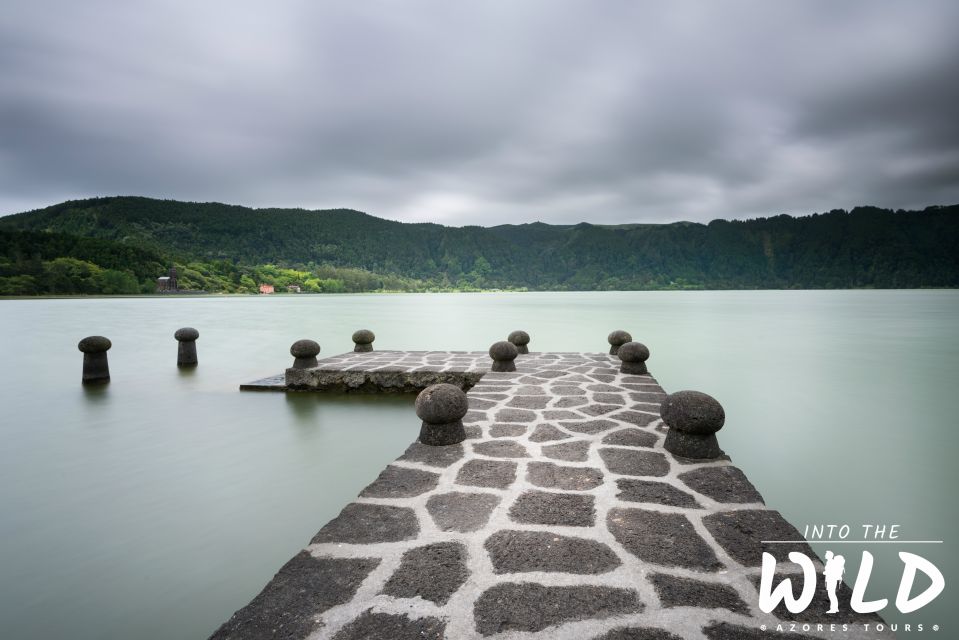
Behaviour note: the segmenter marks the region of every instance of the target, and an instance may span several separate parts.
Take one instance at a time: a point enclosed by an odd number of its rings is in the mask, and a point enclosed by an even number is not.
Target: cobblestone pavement
[[[838,614],[825,615],[829,603],[821,585],[811,606],[804,613],[759,612],[757,591],[761,553],[766,549],[784,564],[789,550],[816,557],[807,545],[762,545],[761,540],[799,540],[802,535],[775,511],[766,508],[759,493],[728,459],[699,463],[676,458],[662,448],[665,431],[658,410],[665,393],[652,376],[621,375],[618,358],[604,354],[559,353],[519,355],[516,373],[491,373],[486,352],[376,352],[323,359],[317,369],[287,370],[286,383],[303,388],[338,388],[341,383],[368,390],[372,380],[387,381],[393,390],[428,384],[435,373],[457,374],[460,380],[479,380],[468,393],[467,440],[458,446],[430,447],[415,442],[315,536],[307,548],[287,563],[257,597],[222,626],[213,638],[333,638],[337,640],[429,638],[527,638],[624,640],[830,638],[887,638],[893,635],[874,632],[877,616],[852,613],[847,607]],[[843,584],[839,601],[848,603],[850,592]],[[798,568],[786,562],[779,570],[792,573]],[[801,630],[800,636],[775,631]]]

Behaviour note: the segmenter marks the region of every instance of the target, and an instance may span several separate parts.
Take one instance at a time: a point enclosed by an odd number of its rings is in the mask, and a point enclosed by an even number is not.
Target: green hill
[[[783,215],[744,221],[716,220],[706,225],[696,223],[599,225],[562,225],[533,224],[454,228],[433,224],[409,224],[381,219],[353,210],[256,209],[212,203],[191,203],[132,197],[115,197],[66,202],[43,209],[0,218],[1,278],[34,277],[40,293],[51,292],[38,265],[59,258],[76,259],[106,269],[131,273],[141,291],[152,290],[156,264],[178,263],[189,286],[214,291],[250,291],[260,282],[304,285],[309,291],[410,290],[513,288],[553,290],[698,288],[902,288],[959,286],[959,205],[898,212],[868,207],[795,218]]]

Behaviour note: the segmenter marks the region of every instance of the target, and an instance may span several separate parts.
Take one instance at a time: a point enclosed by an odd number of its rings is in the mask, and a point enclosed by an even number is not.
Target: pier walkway
[[[430,638],[548,638],[552,640],[672,640],[679,638],[706,640],[893,637],[862,628],[882,620],[846,611],[824,616],[829,601],[821,586],[806,612],[763,614],[757,607],[761,551],[775,554],[783,571],[789,550],[816,556],[805,543],[768,545],[763,540],[800,540],[802,535],[776,511],[766,507],[760,494],[730,460],[694,461],[677,458],[662,448],[666,430],[658,411],[666,393],[651,375],[622,375],[618,357],[599,353],[533,353],[516,358],[517,372],[493,373],[487,352],[379,352],[346,354],[320,360],[316,368],[295,370],[248,385],[244,389],[415,390],[440,381],[469,387],[465,442],[442,447],[413,443],[287,563],[255,599],[224,623],[213,638],[332,638],[336,640]],[[791,621],[813,625],[799,636],[776,633],[777,626],[789,630]],[[845,632],[830,631],[828,624],[850,624]],[[848,604],[848,588],[839,599]]]

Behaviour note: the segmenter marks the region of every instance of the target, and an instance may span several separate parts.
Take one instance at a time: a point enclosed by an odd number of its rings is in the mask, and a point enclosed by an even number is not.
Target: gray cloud
[[[811,212],[867,204],[899,208],[959,202],[959,42],[950,31],[959,21],[959,4],[952,2],[669,2],[586,1],[361,3],[86,2],[10,0],[0,16],[0,213],[10,213],[83,196],[126,194],[262,206],[353,207],[382,217],[460,225],[531,221],[655,222]]]

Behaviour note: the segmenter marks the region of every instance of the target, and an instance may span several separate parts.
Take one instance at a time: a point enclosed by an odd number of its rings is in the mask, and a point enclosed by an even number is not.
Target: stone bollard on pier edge
[[[175,332],[174,337],[178,342],[177,367],[183,367],[196,366],[198,363],[196,347],[196,341],[199,337],[199,333],[195,328],[189,327],[184,327]]]
[[[107,354],[112,345],[111,341],[107,338],[102,336],[89,336],[78,342],[78,349],[84,354],[82,376],[82,384],[108,382],[110,377]]]
[[[669,394],[661,404],[660,413],[663,420],[669,428],[664,444],[665,449],[677,456],[694,459],[715,459],[722,455],[715,433],[723,427],[725,419],[725,413],[719,402],[707,394],[696,391],[685,390]]]
[[[297,369],[306,369],[318,366],[317,356],[321,350],[320,345],[315,341],[307,339],[302,339],[295,342],[291,345],[290,352],[295,358],[292,368]]]
[[[617,355],[619,349],[622,345],[632,341],[632,336],[627,332],[623,330],[614,330],[609,334],[607,339],[610,346],[609,355]]]
[[[371,331],[367,329],[362,329],[352,333],[352,340],[355,345],[353,352],[371,352],[374,350],[372,344],[375,339],[375,334]]]
[[[516,372],[516,367],[514,361],[518,354],[518,349],[514,344],[508,341],[500,341],[493,344],[489,350],[489,354],[493,361],[491,368],[491,372]]]
[[[529,352],[528,345],[530,341],[530,335],[526,332],[521,330],[517,330],[510,333],[507,339],[507,341],[511,343],[516,347],[518,354],[528,354]]]
[[[420,392],[415,401],[415,412],[422,421],[419,440],[423,445],[440,446],[459,444],[467,438],[462,419],[468,411],[468,400],[465,392],[455,385],[444,383],[432,385]]]
[[[637,342],[627,342],[619,347],[617,355],[621,359],[622,363],[620,369],[621,373],[627,374],[640,375],[648,373],[646,362],[650,355],[649,349],[644,344]]]

